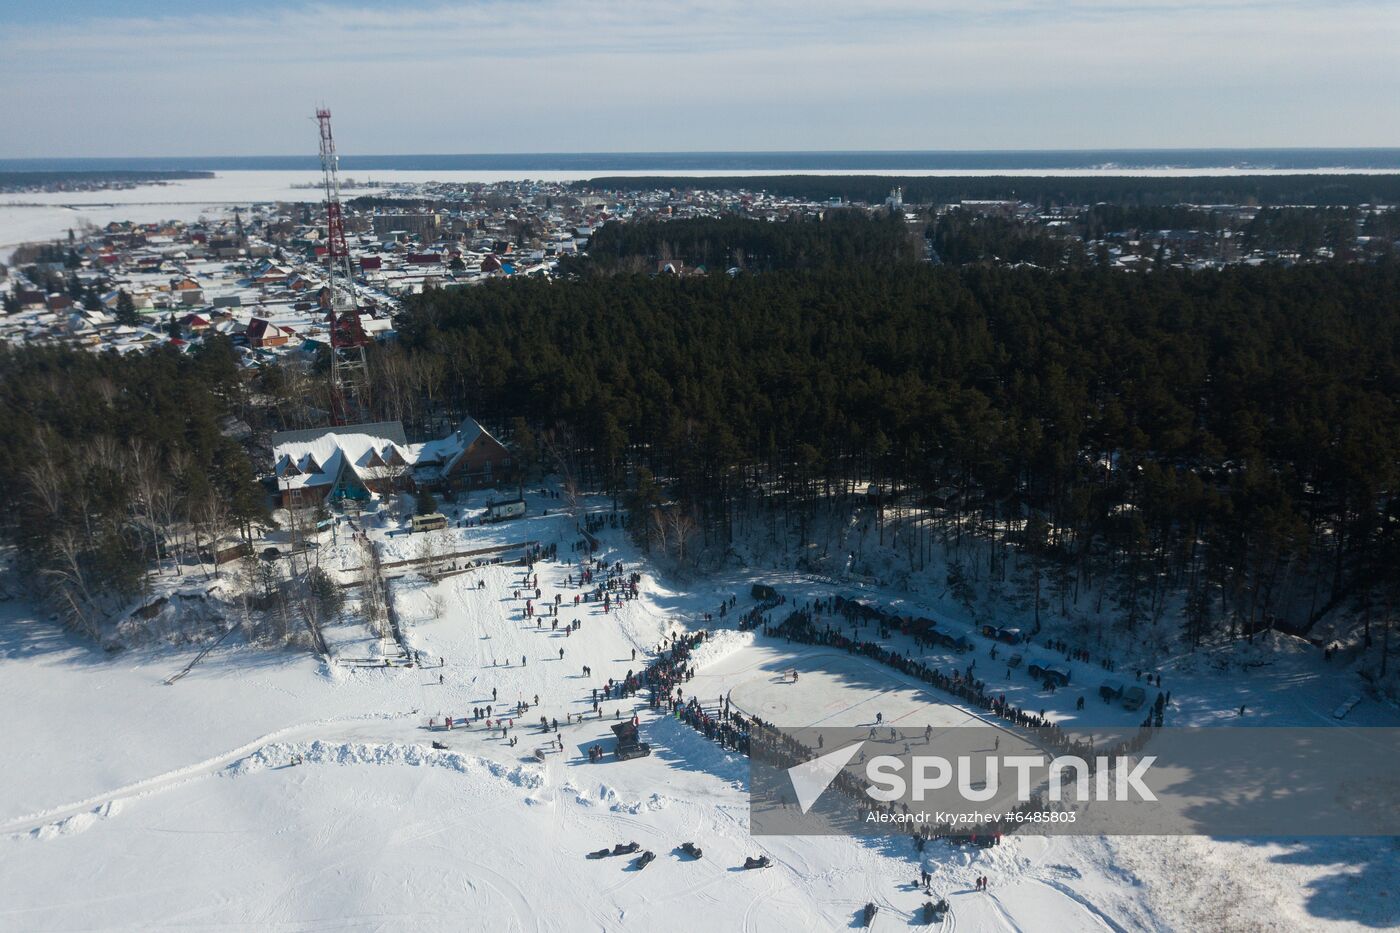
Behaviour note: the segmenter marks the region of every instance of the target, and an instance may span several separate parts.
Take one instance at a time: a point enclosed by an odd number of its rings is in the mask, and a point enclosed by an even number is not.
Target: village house
[[[245,331],[249,346],[256,348],[265,348],[282,346],[288,343],[290,339],[289,331],[272,323],[264,318],[255,317],[250,320]]]
[[[499,482],[511,461],[508,449],[473,419],[469,417],[464,419],[454,432],[441,439],[417,445],[413,479],[419,488],[449,490],[489,486]]]

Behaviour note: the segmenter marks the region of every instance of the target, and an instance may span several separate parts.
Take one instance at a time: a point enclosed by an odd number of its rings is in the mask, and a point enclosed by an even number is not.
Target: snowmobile
[[[757,857],[746,857],[744,867],[746,869],[766,868],[770,866],[771,862],[768,856],[764,855]]]
[[[686,855],[694,859],[700,859],[702,856],[702,850],[696,846],[693,842],[685,842],[680,847],[681,851]]]
[[[655,859],[655,855],[652,851],[647,850],[635,860],[635,864],[638,870],[645,868],[649,863]]]
[[[637,852],[640,848],[639,844],[634,841],[626,844],[618,843],[612,850],[612,855],[618,855],[631,854]]]
[[[440,750],[448,750],[448,745],[440,741],[434,740],[431,744],[433,749]]]
[[[589,859],[599,859],[608,857],[612,855],[613,851],[607,848],[593,851],[588,853],[586,857]]]
[[[867,902],[862,911],[862,925],[866,927],[870,926],[875,916],[878,911],[878,907],[872,902]]]
[[[922,923],[927,924],[940,923],[950,907],[945,899],[941,898],[937,903],[927,901],[922,907]]]

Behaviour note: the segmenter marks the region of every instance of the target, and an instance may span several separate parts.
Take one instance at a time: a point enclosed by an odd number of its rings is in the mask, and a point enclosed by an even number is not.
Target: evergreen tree
[[[130,326],[139,324],[140,318],[132,298],[125,289],[119,290],[116,308],[116,319],[119,324]]]

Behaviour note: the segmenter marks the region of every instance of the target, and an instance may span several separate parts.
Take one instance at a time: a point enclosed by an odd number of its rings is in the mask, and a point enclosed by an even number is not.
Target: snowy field
[[[0,930],[147,929],[159,925],[271,929],[692,930],[823,930],[849,927],[867,900],[881,905],[875,929],[908,929],[925,897],[911,885],[921,866],[907,840],[748,837],[745,763],[685,727],[626,702],[604,701],[601,720],[592,716],[591,689],[643,665],[657,642],[734,593],[745,610],[750,577],[677,584],[655,578],[619,531],[604,531],[605,557],[642,570],[642,597],[604,615],[599,604],[573,605],[570,522],[533,497],[527,521],[449,531],[454,543],[486,547],[527,538],[559,544],[561,561],[536,565],[544,595],[563,594],[560,622],[582,622],[571,636],[522,617],[521,568],[496,564],[431,583],[410,573],[392,583],[392,598],[411,645],[441,667],[364,669],[239,646],[217,649],[174,687],[163,683],[193,652],[155,647],[105,655],[70,639],[11,600],[0,633],[0,693],[9,755],[0,777]],[[929,846],[922,863],[953,907],[943,930],[1008,931],[1386,929],[1400,923],[1397,851],[1393,840],[1050,839],[1017,834],[993,850]],[[975,720],[972,714],[885,668],[847,655],[726,629],[696,653],[700,671],[685,690],[791,724],[868,724],[878,711],[890,722],[940,729]],[[1318,725],[1348,687],[1323,677],[1313,655],[1285,655],[1243,682],[1203,670],[1167,671],[1177,723],[1221,721],[1243,701],[1260,713],[1251,723]],[[1075,670],[1075,689],[1045,696],[1019,672],[1004,682],[995,662],[982,660],[990,684],[1071,721],[1074,698],[1100,680],[1092,670]],[[430,731],[427,720],[535,699],[540,701],[516,726],[516,748],[480,726]],[[638,711],[654,754],[632,762],[588,761],[589,745],[613,746],[609,725]],[[634,840],[658,859],[640,872],[626,858],[584,859],[587,851]],[[536,759],[539,714],[559,719],[564,750]],[[831,592],[818,583],[774,575],[767,578],[795,600]],[[363,649],[363,627],[345,622],[329,634],[347,653]],[[1352,713],[1361,724],[1394,723],[1394,710],[1368,701]],[[371,534],[407,555],[415,542],[371,525]],[[741,871],[742,859],[761,853],[774,860],[768,871]],[[705,850],[692,862],[676,850],[689,840]],[[971,889],[979,874],[992,879],[987,894]]]

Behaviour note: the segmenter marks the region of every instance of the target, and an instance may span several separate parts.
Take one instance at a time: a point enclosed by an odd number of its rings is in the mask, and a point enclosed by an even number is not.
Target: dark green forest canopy
[[[403,345],[413,350],[472,359],[461,386],[484,416],[594,423],[608,414],[636,437],[657,441],[686,419],[736,440],[731,456],[754,455],[773,439],[803,440],[820,448],[859,447],[879,430],[921,452],[950,445],[948,432],[968,405],[994,407],[968,429],[1040,426],[1039,452],[1004,435],[998,440],[1021,456],[1086,447],[1206,461],[1257,458],[1291,466],[1318,455],[1359,419],[1393,443],[1400,360],[1400,275],[1395,267],[1233,268],[1222,272],[1131,275],[1090,269],[1057,273],[1007,269],[866,268],[857,265],[817,272],[691,279],[634,276],[560,283],[517,282],[422,295],[398,320]]]
[[[774,195],[819,201],[836,198],[867,203],[882,203],[893,187],[901,187],[906,203],[950,203],[962,200],[1018,200],[1040,205],[1083,205],[1107,202],[1124,206],[1195,204],[1327,205],[1390,204],[1400,203],[1400,175],[1269,175],[1209,177],[1075,176],[1054,177],[1016,176],[949,177],[866,175],[784,175],[695,177],[672,176],[600,177],[573,184],[580,191],[640,191],[664,189],[719,191],[766,191]]]
[[[899,217],[887,214],[876,216],[857,210],[834,210],[819,218],[795,218],[769,224],[735,216],[667,221],[607,222],[590,237],[588,255],[572,264],[571,269],[607,271],[654,271],[651,261],[682,260],[688,268],[703,266],[713,272],[735,267],[748,271],[770,271],[780,269],[808,269],[858,263],[888,264],[917,261],[922,256],[921,232],[915,232]]]
[[[184,354],[169,346],[143,354],[122,355],[59,347],[0,348],[0,496],[4,509],[3,527],[28,565],[41,571],[58,563],[57,549],[66,544],[76,548],[81,563],[96,578],[119,590],[135,585],[149,558],[149,549],[132,530],[132,517],[152,504],[138,501],[144,490],[159,489],[171,504],[171,512],[188,515],[212,505],[236,525],[264,515],[263,496],[243,447],[220,432],[222,420],[234,411],[243,383],[229,340],[218,336]]]
[[[1035,516],[1023,545],[1079,575],[1112,575],[1134,607],[1145,592],[1176,586],[1246,601],[1251,624],[1268,612],[1277,579],[1327,579],[1312,603],[1317,613],[1345,599],[1393,600],[1400,577],[1400,499],[1400,265],[1348,263],[1131,274],[1093,266],[1063,269],[845,262],[807,269],[690,277],[614,274],[558,281],[516,280],[416,296],[398,318],[399,346],[374,350],[371,369],[396,353],[433,378],[433,399],[500,427],[552,471],[561,456],[577,464],[584,485],[632,496],[667,484],[666,496],[696,511],[706,537],[723,542],[738,511],[776,500],[798,516],[855,481],[872,481],[919,501],[983,516],[982,532],[1005,538],[1010,519]],[[137,472],[140,464],[178,522],[219,511],[246,529],[264,503],[244,450],[219,430],[228,413],[248,411],[247,389],[227,339],[213,337],[187,354],[169,348],[128,356],[60,348],[0,348],[0,474],[6,531],[35,568],[53,570],[76,545],[84,575],[118,592],[137,586],[157,540]]]
[[[679,495],[721,526],[737,491],[758,481],[805,497],[815,483],[867,478],[928,494],[945,486],[980,489],[1001,515],[1044,514],[1069,560],[1106,541],[1113,566],[1140,566],[1151,554],[1166,575],[1197,565],[1196,541],[1212,541],[1211,559],[1241,580],[1311,551],[1367,586],[1397,578],[1376,559],[1395,543],[1394,493],[1400,447],[1400,267],[1351,265],[1128,274],[1092,268],[1054,272],[993,267],[864,268],[729,277],[611,276],[564,282],[520,282],[421,295],[398,321],[408,352],[444,356],[451,394],[491,423],[518,417],[539,429],[569,428],[592,475],[618,489],[638,467],[674,482]]]

